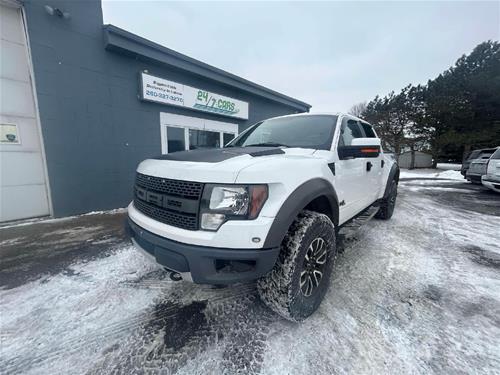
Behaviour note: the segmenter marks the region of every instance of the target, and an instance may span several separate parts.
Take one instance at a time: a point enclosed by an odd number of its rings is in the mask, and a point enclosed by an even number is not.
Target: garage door
[[[37,120],[33,89],[29,65],[27,44],[22,21],[21,9],[15,6],[14,2],[10,1],[8,6],[5,2],[0,2],[0,134],[0,221],[7,221],[49,215],[49,207],[45,171],[45,163],[42,153],[41,139]]]

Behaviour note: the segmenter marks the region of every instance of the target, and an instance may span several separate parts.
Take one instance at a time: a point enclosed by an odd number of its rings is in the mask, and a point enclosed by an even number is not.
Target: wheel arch
[[[387,179],[384,192],[383,199],[385,199],[389,196],[391,184],[389,183],[394,180],[398,183],[399,183],[399,179],[400,171],[399,167],[395,162],[392,166]]]
[[[336,228],[338,226],[339,212],[338,197],[331,183],[324,179],[320,178],[315,178],[304,183],[295,189],[288,197],[282,205],[272,224],[264,242],[264,248],[280,246],[282,241],[296,217],[302,210],[306,209],[324,214],[330,217]]]

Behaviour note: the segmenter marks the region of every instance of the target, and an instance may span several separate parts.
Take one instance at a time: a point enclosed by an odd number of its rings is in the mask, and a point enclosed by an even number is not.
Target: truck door
[[[367,183],[371,188],[366,190],[366,198],[367,196],[366,206],[371,204],[378,199],[378,197],[382,183],[382,174],[384,166],[382,165],[383,155],[382,151],[377,158],[364,158],[364,163],[366,166],[366,179]],[[363,131],[365,138],[377,138],[377,136],[371,125],[365,122],[360,122],[360,125]]]
[[[340,216],[339,221],[342,223],[351,218],[365,208],[368,200],[366,196],[370,189],[368,182],[366,180],[367,171],[366,170],[366,158],[351,158],[338,161],[336,169],[337,183],[336,185],[339,202]],[[365,137],[362,129],[357,120],[352,119],[347,116],[343,118],[339,135],[338,146],[350,146],[353,139]]]

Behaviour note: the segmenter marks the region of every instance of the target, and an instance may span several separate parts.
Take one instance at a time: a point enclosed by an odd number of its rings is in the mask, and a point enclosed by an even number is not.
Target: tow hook
[[[182,279],[182,277],[180,273],[173,271],[170,270],[165,268],[165,269],[169,274],[170,279],[173,281],[181,281]]]

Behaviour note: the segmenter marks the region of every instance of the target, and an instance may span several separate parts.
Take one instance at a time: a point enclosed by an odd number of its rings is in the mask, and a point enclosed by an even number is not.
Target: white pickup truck
[[[171,278],[192,281],[196,283],[221,285],[255,279],[261,299],[276,312],[293,321],[303,320],[316,310],[325,295],[343,231],[353,227],[354,222],[374,216],[385,220],[392,216],[396,200],[399,169],[392,158],[384,157],[380,141],[371,125],[355,116],[339,114],[299,114],[268,119],[251,126],[223,148],[175,152],[143,161],[137,168],[134,197],[128,208],[127,230],[136,246],[171,272]]]

